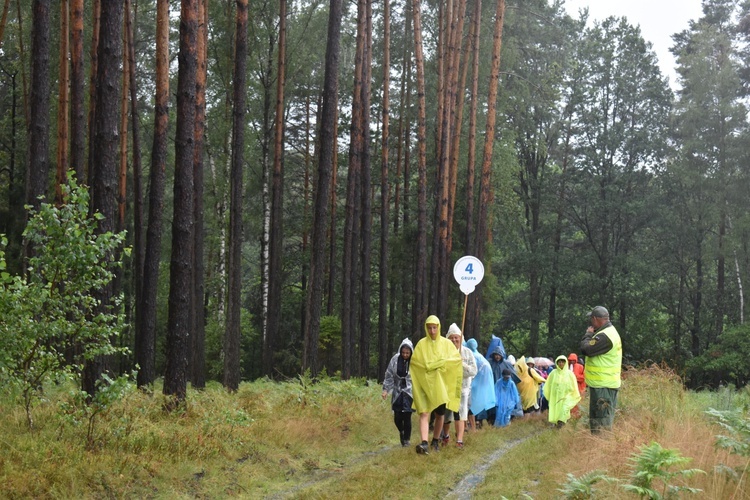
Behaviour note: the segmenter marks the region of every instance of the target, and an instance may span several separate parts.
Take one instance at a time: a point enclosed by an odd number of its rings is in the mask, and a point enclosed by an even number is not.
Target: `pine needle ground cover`
[[[632,472],[631,456],[653,441],[692,460],[686,466],[707,472],[680,479],[687,487],[702,489],[701,498],[747,498],[747,458],[714,446],[721,429],[703,411],[713,403],[731,399],[725,406],[740,407],[744,394],[693,394],[684,391],[678,379],[660,369],[629,371],[612,435],[596,437],[589,435],[584,418],[559,430],[550,428],[543,417],[528,418],[501,429],[488,428],[467,434],[465,450],[458,450],[453,442],[438,453],[423,456],[400,446],[389,405],[380,398],[380,386],[374,381],[325,379],[315,383],[303,377],[287,382],[258,381],[242,384],[235,395],[214,384],[203,391],[190,391],[186,407],[168,413],[157,386],[153,396],[130,388],[122,397],[95,418],[91,440],[87,438],[86,412],[76,411],[67,386],[45,387],[45,398],[34,408],[36,426],[29,431],[22,405],[16,404],[15,395],[4,392],[0,405],[0,498],[332,498],[435,498],[471,496],[475,498],[563,498],[560,489],[570,474],[579,477],[598,469],[619,482],[599,481],[595,486],[599,498],[638,498],[621,487]],[[418,441],[416,416],[412,442]]]

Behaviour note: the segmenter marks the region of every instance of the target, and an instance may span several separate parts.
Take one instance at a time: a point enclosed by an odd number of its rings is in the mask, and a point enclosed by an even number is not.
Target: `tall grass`
[[[674,484],[704,490],[698,497],[715,499],[748,498],[750,490],[746,477],[735,482],[722,466],[737,468],[747,467],[748,458],[734,455],[715,446],[719,428],[711,422],[705,413],[715,398],[728,398],[726,393],[696,395],[684,389],[679,378],[672,371],[656,366],[629,371],[624,378],[623,386],[618,397],[618,408],[612,433],[591,435],[583,417],[576,425],[567,427],[553,436],[545,435],[524,450],[515,450],[486,481],[509,484],[503,478],[518,477],[505,491],[508,498],[519,498],[523,493],[538,498],[557,498],[561,496],[559,489],[568,479],[567,474],[582,477],[595,471],[603,471],[608,477],[622,479],[618,482],[600,482],[595,485],[596,498],[635,498],[634,494],[625,492],[621,483],[628,481],[633,469],[631,457],[637,456],[645,445],[654,441],[665,448],[673,449],[690,460],[687,466],[707,472],[687,478],[678,478]],[[581,403],[583,408],[588,408],[588,399]],[[741,400],[743,394],[735,394],[733,398]],[[489,490],[483,489],[480,496]]]
[[[379,384],[361,379],[341,381],[326,378],[314,383],[305,377],[281,383],[265,380],[242,384],[235,395],[212,383],[203,391],[189,391],[186,406],[179,412],[167,412],[158,386],[150,396],[132,388],[99,415],[89,444],[86,424],[61,411],[61,403],[70,403],[70,387],[54,386],[45,389],[45,397],[35,409],[36,429],[28,430],[23,409],[7,391],[0,398],[0,498],[331,498],[431,498],[448,496],[462,479],[478,470],[498,450],[508,450],[475,483],[473,498],[524,497],[557,498],[569,472],[577,477],[599,469],[611,477],[627,478],[632,471],[628,458],[646,443],[657,442],[691,459],[689,466],[709,473],[685,479],[687,486],[704,490],[703,498],[746,498],[749,493],[746,476],[734,481],[718,464],[742,471],[748,460],[713,446],[720,431],[702,411],[712,406],[711,395],[684,392],[677,376],[658,368],[630,371],[622,389],[613,434],[592,437],[583,418],[559,430],[550,429],[543,417],[528,418],[502,429],[488,429],[467,433],[464,451],[451,447],[427,456],[417,456],[413,448],[400,448],[388,402],[381,401]],[[601,498],[620,498],[628,494],[617,484],[596,483]],[[734,393],[735,403],[741,405],[745,393]],[[417,441],[417,420],[415,416],[413,441]],[[712,397],[729,398],[729,394],[719,393]]]

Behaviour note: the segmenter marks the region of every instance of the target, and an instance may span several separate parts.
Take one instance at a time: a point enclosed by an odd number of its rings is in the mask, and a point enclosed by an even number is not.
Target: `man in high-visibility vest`
[[[619,334],[610,321],[608,310],[602,306],[595,306],[589,314],[590,324],[580,344],[581,352],[586,356],[585,363],[585,381],[589,388],[590,403],[589,410],[590,429],[592,433],[598,433],[602,428],[611,429],[613,424],[617,400],[618,391],[621,385],[622,344]]]

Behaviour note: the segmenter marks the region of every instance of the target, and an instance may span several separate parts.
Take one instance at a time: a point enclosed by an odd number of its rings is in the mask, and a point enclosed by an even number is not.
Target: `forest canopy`
[[[750,179],[747,170],[750,7],[740,0],[703,0],[703,15],[673,36],[678,81],[669,83],[639,28],[615,16],[601,21],[570,17],[558,0],[428,0],[249,2],[245,0],[142,0],[35,0],[27,2],[5,0],[0,32],[0,232],[5,238],[4,298],[13,279],[32,279],[40,244],[24,236],[30,216],[46,203],[61,206],[71,176],[89,190],[85,208],[96,217],[92,235],[128,235],[101,263],[124,259],[111,281],[97,283],[92,297],[113,330],[114,353],[92,356],[74,370],[84,390],[94,392],[102,375],[138,372],[139,387],[164,376],[164,393],[184,398],[187,382],[200,389],[209,378],[235,391],[240,380],[292,377],[304,372],[380,378],[402,338],[420,339],[427,314],[436,314],[446,325],[455,322],[482,347],[496,334],[514,355],[551,356],[576,351],[591,307],[605,305],[622,336],[626,363],[667,362],[693,385],[746,384],[749,347],[744,319],[744,287],[750,272],[750,213],[746,199]],[[453,280],[452,264],[469,254],[484,263],[484,281],[466,298]],[[70,249],[86,245],[81,232],[70,233]]]

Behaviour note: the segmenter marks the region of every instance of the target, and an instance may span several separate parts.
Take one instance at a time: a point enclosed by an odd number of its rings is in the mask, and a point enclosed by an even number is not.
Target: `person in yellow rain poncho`
[[[571,410],[577,405],[581,398],[578,388],[575,375],[568,367],[568,360],[563,354],[556,358],[556,365],[555,369],[551,371],[544,386],[544,392],[545,396],[549,402],[548,420],[559,428],[563,426],[571,418]]]
[[[538,402],[539,390],[540,385],[545,382],[544,378],[534,369],[528,366],[525,356],[520,356],[515,366],[516,373],[521,380],[517,384],[517,388],[520,395],[522,408],[525,414],[536,412],[540,409]]]
[[[439,319],[432,314],[425,321],[425,336],[416,344],[411,360],[411,369],[413,400],[413,407],[419,415],[421,443],[415,447],[418,454],[429,454],[428,442],[430,413],[434,410],[436,415],[431,446],[436,451],[440,450],[439,437],[443,427],[445,409],[458,412],[460,403],[463,372],[461,355],[450,340],[441,336]]]

